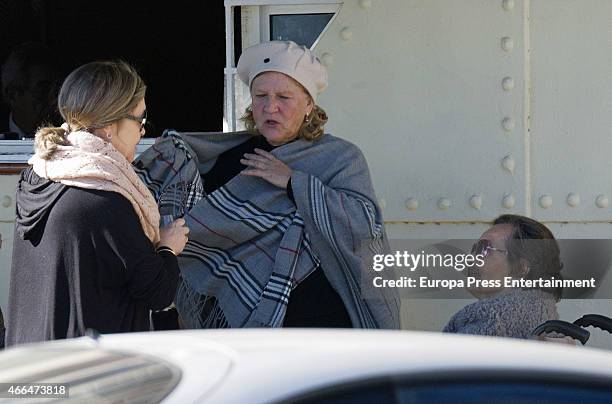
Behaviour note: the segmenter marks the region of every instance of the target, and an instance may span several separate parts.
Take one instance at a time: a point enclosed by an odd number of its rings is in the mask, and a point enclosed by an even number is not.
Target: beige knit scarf
[[[67,138],[70,144],[65,146],[59,145],[55,151],[48,160],[42,159],[38,149],[28,162],[38,176],[70,186],[87,189],[93,189],[119,193],[130,201],[139,219],[145,234],[155,246],[159,242],[160,236],[159,229],[160,217],[157,205],[152,194],[136,174],[127,159],[121,154],[108,142],[90,133],[83,131],[68,133]]]

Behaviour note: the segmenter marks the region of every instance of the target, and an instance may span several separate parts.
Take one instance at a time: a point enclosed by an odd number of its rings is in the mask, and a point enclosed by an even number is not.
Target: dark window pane
[[[270,16],[270,40],[290,40],[295,42],[299,45],[304,45],[310,48],[314,43],[333,16],[333,13],[320,13],[316,14],[282,14]]]
[[[397,381],[393,383],[386,380],[368,380],[316,390],[285,401],[283,403],[313,404],[318,403],[343,403],[348,404],[377,403],[426,404],[432,403],[453,404],[461,403],[480,404],[561,404],[580,403],[597,404],[612,403],[612,388],[600,383],[585,385],[576,381],[574,386],[565,380],[531,378],[525,381],[512,380],[508,381],[493,380],[465,381],[458,380],[454,381],[444,377],[437,381],[433,380],[415,383],[408,379],[404,383]]]
[[[395,403],[394,388],[391,383],[376,383],[364,382],[352,385],[343,385],[312,392],[301,397],[288,400],[285,402],[295,404],[348,404]]]
[[[585,403],[612,403],[612,389],[592,388],[557,384],[515,383],[491,382],[493,383],[460,383],[414,386],[403,386],[398,388],[397,395],[400,403],[413,404],[437,403],[448,404],[454,403],[488,404],[492,402],[496,404],[541,404],[552,403],[556,404]]]

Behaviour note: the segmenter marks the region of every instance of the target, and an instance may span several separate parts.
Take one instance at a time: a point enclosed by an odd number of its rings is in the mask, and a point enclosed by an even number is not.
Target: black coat
[[[80,336],[89,328],[106,333],[150,330],[149,310],[163,309],[172,303],[175,296],[179,273],[176,257],[168,252],[156,253],[153,245],[145,235],[130,202],[118,193],[70,187],[38,177],[30,167],[23,172],[17,188],[17,212],[7,318],[6,345]]]

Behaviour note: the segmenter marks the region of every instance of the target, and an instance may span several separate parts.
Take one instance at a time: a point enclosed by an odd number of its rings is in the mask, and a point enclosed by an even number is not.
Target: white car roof
[[[476,371],[536,372],[551,372],[591,378],[607,378],[612,384],[612,353],[596,349],[545,342],[421,332],[401,331],[264,329],[244,329],[240,330],[195,330],[105,335],[95,341],[87,337],[10,349],[0,357],[2,364],[19,361],[24,366],[29,364],[22,359],[42,347],[66,348],[89,347],[95,350],[130,352],[156,356],[181,368],[181,380],[165,402],[179,403],[188,402],[267,402],[291,397],[310,390],[354,381],[398,375],[420,377],[429,374]],[[7,378],[14,366],[0,368],[0,383]],[[43,366],[35,363],[30,366]]]

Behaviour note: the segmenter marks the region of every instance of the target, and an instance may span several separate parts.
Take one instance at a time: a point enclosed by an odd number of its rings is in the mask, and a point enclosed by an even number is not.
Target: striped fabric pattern
[[[365,159],[356,146],[331,135],[325,135],[317,142],[298,140],[277,148],[271,152],[293,169],[292,184],[295,203],[288,198],[285,190],[276,187],[259,178],[239,175],[212,193],[204,196],[200,174],[211,168],[220,153],[248,139],[251,135],[240,133],[181,133],[167,131],[155,145],[143,153],[135,163],[136,170],[158,200],[162,217],[184,217],[190,229],[190,240],[178,259],[184,284],[179,289],[176,305],[188,327],[224,326],[233,327],[278,327],[282,326],[291,291],[313,271],[320,267],[344,303],[354,327],[373,328],[399,328],[399,303],[396,295],[366,287],[372,274],[366,265],[373,254],[383,252],[388,248],[381,214],[374,193]],[[218,304],[211,308],[206,296],[214,296]]]
[[[310,190],[311,214],[316,225],[332,248],[344,273],[346,274],[346,278],[352,298],[357,302],[356,308],[360,323],[366,328],[379,328],[375,320],[367,305],[363,304],[363,300],[359,298],[360,290],[358,282],[351,270],[348,263],[342,253],[341,248],[333,231],[332,221],[326,201],[326,187],[317,177],[309,176]],[[375,227],[371,222],[371,215],[366,215],[367,221],[370,227]],[[360,206],[365,201],[358,200]],[[375,236],[379,238],[383,235],[379,234]]]

